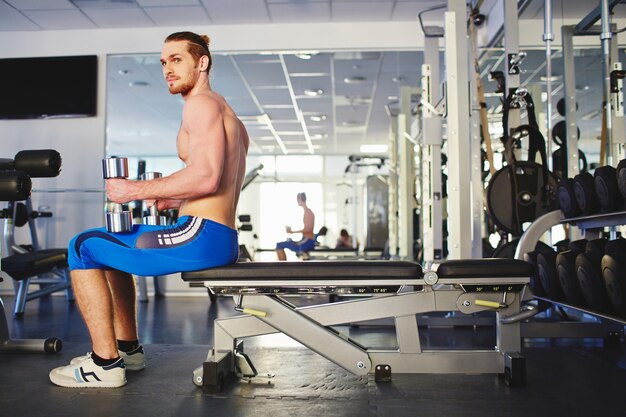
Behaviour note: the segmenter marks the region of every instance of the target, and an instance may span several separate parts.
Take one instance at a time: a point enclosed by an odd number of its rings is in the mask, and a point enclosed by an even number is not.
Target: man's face
[[[163,74],[171,94],[187,94],[196,84],[199,74],[198,66],[193,57],[187,50],[187,41],[172,41],[164,43],[160,61],[163,68]]]

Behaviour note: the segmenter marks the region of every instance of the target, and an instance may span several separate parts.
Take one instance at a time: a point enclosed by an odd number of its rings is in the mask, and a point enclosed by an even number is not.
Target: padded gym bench
[[[513,318],[520,312],[520,292],[528,283],[533,267],[524,261],[506,259],[444,260],[435,271],[423,272],[420,264],[404,261],[366,261],[253,262],[233,264],[218,268],[183,273],[182,278],[193,286],[204,286],[219,294],[234,295],[236,309],[245,315],[216,319],[214,327],[214,344],[202,366],[194,369],[193,380],[195,384],[213,392],[221,390],[225,379],[232,374],[253,378],[257,373],[250,359],[243,351],[242,338],[281,332],[354,374],[359,375],[374,374],[376,382],[390,380],[392,373],[483,373],[504,374],[505,380],[511,386],[525,385],[525,363],[521,353],[520,323]],[[492,350],[422,350],[420,343],[416,314],[441,311],[470,314],[491,309],[496,312],[496,347]],[[386,350],[368,349],[338,333],[328,326],[387,318],[394,317],[398,348]],[[280,296],[287,294],[368,294],[372,296],[348,301],[301,307],[295,307]]]

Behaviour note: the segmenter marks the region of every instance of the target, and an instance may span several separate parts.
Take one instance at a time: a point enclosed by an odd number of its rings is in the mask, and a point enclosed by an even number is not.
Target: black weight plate
[[[574,178],[574,193],[577,204],[582,215],[589,215],[597,213],[599,211],[600,207],[595,191],[593,176],[587,172],[578,174]]]
[[[487,208],[492,221],[503,231],[519,237],[523,232],[523,225],[528,222],[532,222],[542,215],[558,208],[558,202],[556,197],[557,179],[551,172],[547,181],[548,188],[546,192],[542,192],[544,177],[542,166],[534,162],[524,161],[517,161],[515,165],[515,173],[512,166],[506,166],[495,173],[490,180],[487,190]],[[512,188],[513,178],[517,189]]]
[[[607,165],[608,166],[597,167],[594,173],[594,187],[600,206],[600,211],[604,213],[608,213],[619,210],[623,208],[623,200],[618,188],[617,174],[615,168]]]
[[[577,204],[574,192],[574,180],[571,178],[564,178],[559,181],[557,188],[557,195],[559,203],[560,208],[566,218],[570,218],[575,217],[580,215],[580,210]]]
[[[553,152],[552,156],[553,164],[553,171],[556,176],[561,179],[566,176],[568,160],[562,157],[562,147]],[[578,170],[580,172],[587,172],[587,162],[586,155],[579,149]]]
[[[622,197],[626,200],[626,159],[623,159],[618,163],[616,171],[617,181],[618,185],[618,189]]]
[[[555,124],[552,130],[552,137],[555,143],[560,146],[566,141],[566,123],[563,119]],[[580,139],[580,130],[577,126],[577,139]]]
[[[558,254],[556,257],[556,269],[557,275],[565,300],[569,303],[576,306],[582,306],[584,303],[584,299],[581,292],[575,268],[576,257],[581,253],[573,250],[569,250]]]
[[[565,116],[565,110],[566,112],[565,105],[565,100],[566,99],[562,98],[557,102],[556,109],[557,107],[557,111],[561,116]],[[576,101],[576,110],[578,110],[578,104]]]
[[[556,267],[556,252],[552,251],[552,252],[539,253],[537,256],[537,270],[540,282],[545,292],[549,298],[555,301],[559,301],[563,299],[563,294],[557,274]]]

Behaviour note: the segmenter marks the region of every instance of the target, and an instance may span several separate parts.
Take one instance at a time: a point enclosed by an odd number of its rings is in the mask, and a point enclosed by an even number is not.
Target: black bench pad
[[[438,278],[458,278],[505,277],[531,277],[534,273],[534,267],[529,263],[522,260],[499,258],[490,258],[486,259],[448,260],[442,262],[436,270]]]
[[[2,270],[11,276],[14,280],[20,280],[51,271],[55,268],[64,268],[68,266],[67,259],[67,249],[47,249],[38,251],[12,255],[2,259],[0,264]]]
[[[333,279],[338,281],[359,279],[380,281],[379,280],[404,278],[411,279],[422,278],[423,274],[421,266],[417,263],[405,261],[374,261],[367,260],[349,261],[345,260],[333,261],[312,261],[303,262],[299,261],[275,262],[241,262],[215,268],[182,273],[182,280],[191,281],[246,279],[253,281],[283,279]]]

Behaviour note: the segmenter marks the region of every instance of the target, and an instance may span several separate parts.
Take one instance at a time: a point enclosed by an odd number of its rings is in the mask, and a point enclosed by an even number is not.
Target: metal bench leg
[[[135,280],[138,287],[138,298],[139,302],[147,302],[149,301],[148,297],[147,286],[147,277],[145,276],[136,276]]]
[[[51,353],[61,352],[62,346],[61,340],[57,338],[39,339],[26,339],[12,340],[9,335],[8,322],[6,317],[3,303],[0,297],[0,351],[42,352]]]
[[[75,300],[74,294],[71,283],[71,278],[69,270],[67,268],[63,270],[63,279],[66,284],[67,284],[66,293],[66,297],[68,302],[74,302]]]
[[[25,310],[26,298],[28,294],[28,290],[29,286],[30,278],[26,278],[19,281],[17,288],[14,309],[13,314],[17,317],[23,315]]]

